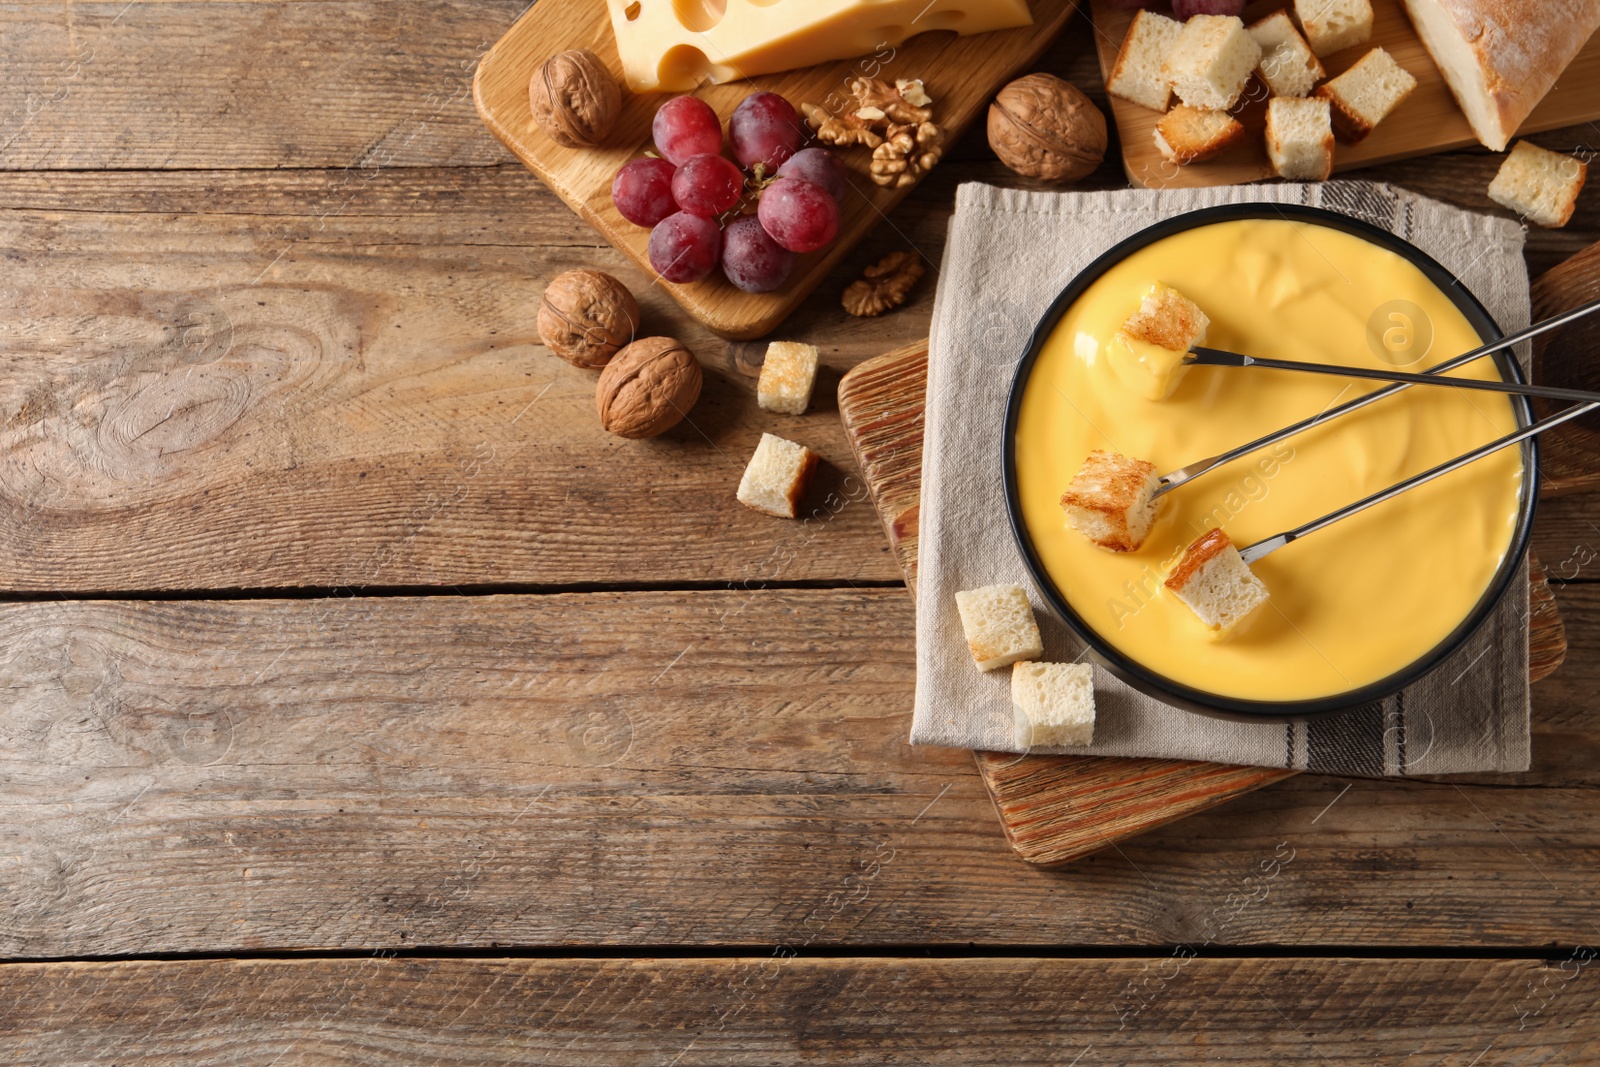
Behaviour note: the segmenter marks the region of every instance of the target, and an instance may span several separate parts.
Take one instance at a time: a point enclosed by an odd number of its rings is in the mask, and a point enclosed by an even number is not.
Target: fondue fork
[[[1239,551],[1245,563],[1250,564],[1298,539],[1469,464],[1501,449],[1520,442],[1600,407],[1599,401],[1578,405],[1537,422],[1373,494],[1303,525],[1262,540]]]
[[[1190,464],[1162,476],[1152,499],[1158,498],[1193,479],[1244,456],[1411,387],[1411,383],[1400,383],[1383,387],[1220,454]],[[1600,309],[1600,298],[1570,311],[1535,324],[1430,368],[1427,374],[1440,374],[1563,325]]]
[[[1209,366],[1241,368],[1256,367],[1400,383],[1455,387],[1509,394],[1588,403],[1600,402],[1600,393],[1577,389],[1531,385],[1514,382],[1447,377],[1436,372],[1414,373],[1310,362],[1255,357],[1227,351],[1195,346],[1182,362],[1189,366]]]

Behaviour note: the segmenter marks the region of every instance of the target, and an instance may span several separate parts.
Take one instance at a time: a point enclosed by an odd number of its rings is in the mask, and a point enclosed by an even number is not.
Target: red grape
[[[802,139],[803,125],[793,106],[783,97],[768,91],[746,96],[730,117],[728,134],[735,156],[743,166],[753,169],[759,162],[769,176],[797,151]]]
[[[1245,0],[1171,0],[1175,17],[1182,21],[1198,14],[1232,16],[1240,16],[1245,5]]]
[[[717,265],[721,248],[722,234],[715,221],[681,211],[658,224],[651,233],[648,245],[650,263],[665,280],[676,283],[695,282],[707,276]]]
[[[661,155],[674,164],[680,165],[696,155],[721,153],[723,139],[721,126],[714,110],[702,100],[691,96],[679,96],[670,99],[659,108],[653,120],[652,130],[654,142]]]
[[[641,226],[652,227],[679,210],[672,191],[673,178],[677,168],[665,159],[647,157],[632,161],[619,170],[613,182],[612,193],[614,202],[620,214],[629,221]]]
[[[713,218],[735,207],[741,199],[744,189],[744,175],[737,165],[720,155],[706,154],[692,157],[679,168],[672,182],[672,194],[682,210],[702,217]]]
[[[839,225],[839,211],[836,201],[817,185],[799,178],[781,178],[763,191],[758,210],[759,220],[769,235],[783,248],[796,252],[808,252],[824,247],[836,237]]]
[[[801,150],[780,166],[777,172],[777,176],[798,178],[819,186],[837,201],[842,198],[848,186],[847,172],[843,164],[835,154],[826,148],[813,147]]]
[[[779,288],[788,278],[796,258],[795,254],[782,248],[766,232],[756,216],[742,216],[729,224],[724,234],[722,265],[724,274],[733,285],[744,291],[754,293],[768,292]]]

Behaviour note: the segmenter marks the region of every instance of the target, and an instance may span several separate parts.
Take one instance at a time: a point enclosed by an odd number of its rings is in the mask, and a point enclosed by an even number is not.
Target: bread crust
[[[1405,0],[1406,9],[1418,33],[1469,119],[1474,112],[1462,98],[1465,87],[1458,84],[1459,77],[1425,31],[1424,9],[1443,14],[1460,34],[1481,71],[1488,110],[1497,128],[1489,130],[1474,122],[1476,134],[1487,147],[1502,152],[1519,127],[1596,30],[1600,28],[1600,0]]]
[[[1221,529],[1213,527],[1186,548],[1179,562],[1164,582],[1165,586],[1176,591],[1182,590],[1205,565],[1232,546],[1231,540]]]

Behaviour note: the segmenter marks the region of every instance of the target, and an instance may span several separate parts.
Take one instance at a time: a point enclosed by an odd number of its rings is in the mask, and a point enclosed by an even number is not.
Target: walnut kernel
[[[575,49],[553,55],[532,76],[529,87],[530,106],[534,118],[557,143],[569,148],[592,147],[601,144],[614,128],[621,111],[621,88],[597,56],[587,50]]]
[[[1019,174],[1051,181],[1074,181],[1091,173],[1103,160],[1108,144],[1106,120],[1099,108],[1074,86],[1052,75],[1036,73],[1011,82],[999,93],[988,112],[988,135],[990,144],[1002,162]]]
[[[919,256],[915,252],[899,251],[890,254],[866,270],[863,278],[851,283],[843,293],[842,304],[849,314],[861,317],[875,317],[904,304],[912,287],[923,275],[925,270]]]
[[[702,384],[702,371],[694,355],[675,338],[653,337],[639,340],[622,349],[601,373],[597,388],[596,405],[602,426],[608,431],[624,438],[639,439],[657,436],[674,426],[685,417],[698,398]]]
[[[580,368],[597,369],[606,365],[622,347],[634,339],[640,320],[640,310],[636,299],[622,283],[610,275],[594,270],[572,270],[559,275],[546,288],[537,317],[537,326],[541,339],[556,355]]]

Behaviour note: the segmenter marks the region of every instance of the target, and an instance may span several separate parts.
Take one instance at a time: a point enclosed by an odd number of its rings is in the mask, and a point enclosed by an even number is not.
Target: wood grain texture
[[[719,960],[483,960],[399,959],[14,965],[0,966],[0,988],[9,1016],[0,1054],[13,1063],[154,1065],[179,1062],[204,1067],[442,1064],[450,1067],[515,1065],[806,1064],[826,1063],[1059,1065],[1068,1063],[1185,1064],[1219,1061],[1264,1067],[1306,1063],[1351,1067],[1404,1063],[1464,1064],[1492,1048],[1484,1063],[1577,1064],[1600,1055],[1600,992],[1591,950],[1556,951],[1554,960],[1191,959],[1187,945],[1174,954],[1143,959],[824,959],[765,955]]]
[[[343,0],[283,3],[224,0],[195,4],[119,0],[95,3],[31,3],[0,6],[0,39],[5,41],[6,77],[0,80],[0,169],[337,167],[365,176],[381,169],[422,164],[475,166],[508,161],[510,155],[482,131],[470,101],[470,81],[476,60],[526,5],[524,0]]]
[[[494,946],[1122,944],[1513,945],[1594,942],[1590,888],[1600,876],[1600,709],[1600,585],[1560,589],[1573,640],[1572,662],[1536,692],[1533,772],[1476,778],[1485,785],[1298,777],[1052,871],[1024,867],[995,830],[993,807],[965,752],[907,745],[914,670],[911,602],[902,590],[785,590],[527,596],[41,603],[0,605],[0,792],[9,845],[0,852],[0,954],[14,958],[439,946],[487,951]],[[1235,914],[1252,872],[1285,841],[1298,856],[1265,896]]]
[[[1600,384],[1593,353],[1600,351],[1600,313],[1595,313],[1536,338],[1534,354],[1536,372],[1549,384],[1591,389]],[[1572,430],[1553,438],[1540,449],[1547,491],[1558,493],[1580,492],[1600,486],[1600,417],[1590,415],[1568,424]],[[1535,318],[1546,318],[1600,299],[1600,243],[1595,243],[1539,277],[1532,287]],[[1541,414],[1555,412],[1561,405],[1541,402],[1537,407]]]
[[[622,68],[606,5],[588,0],[544,0],[531,8],[481,60],[473,84],[477,106],[489,129],[607,241],[652,275],[647,250],[649,231],[622,218],[611,200],[612,181],[619,168],[651,145],[650,124],[664,94],[626,94],[617,129],[600,148],[569,149],[556,144],[532,120],[528,91],[529,78],[551,54],[576,46],[594,51],[620,80]],[[922,78],[934,100],[935,120],[955,138],[985,112],[991,94],[1038,59],[1073,15],[1077,0],[1032,0],[1033,26],[964,37],[945,31],[924,33],[868,56],[696,90],[726,120],[740,101],[756,89],[779,93],[796,106],[809,102],[837,110],[853,77]],[[882,188],[870,180],[870,152],[858,147],[838,152],[849,171],[850,189],[841,201],[839,235],[830,247],[800,257],[788,282],[770,294],[749,294],[736,289],[718,272],[690,285],[657,282],[697,319],[725,337],[752,338],[769,334],[906,195],[908,190]]]
[[[645,329],[668,333],[691,325],[669,300],[517,167],[385,171],[368,180],[327,173],[106,176],[74,179],[75,192],[56,191],[53,175],[0,175],[11,210],[0,211],[0,241],[29,268],[7,274],[0,303],[0,351],[9,367],[0,388],[0,587],[11,590],[378,586],[639,581],[898,580],[867,505],[849,501],[849,450],[832,410],[834,381],[864,342],[839,326],[799,325],[825,349],[825,367],[810,416],[774,416],[757,409],[753,389],[763,349],[728,344],[700,328],[681,334],[705,364],[705,392],[687,422],[655,441],[627,442],[602,432],[594,410],[595,374],[567,366],[538,344],[534,315],[546,278],[585,265],[615,271],[644,298]],[[799,523],[772,520],[737,504],[733,490],[763,430],[803,441],[829,463]]]
[[[1191,761],[976,752],[974,757],[1009,841],[1023,860],[1046,866],[1064,863],[1299,773],[1288,769],[1225,766]],[[927,344],[907,346],[860,365],[844,377],[838,390],[841,417],[890,543],[914,592],[917,562],[917,525],[927,369]],[[1538,682],[1559,668],[1566,652],[1565,629],[1537,558],[1531,575],[1530,676]]]
[[[1372,0],[1375,18],[1372,40],[1322,59],[1330,78],[1344,71],[1375,46],[1384,48],[1419,81],[1415,91],[1365,139],[1354,146],[1340,142],[1334,155],[1337,173],[1450,149],[1477,146],[1479,142],[1406,14],[1402,0]],[[1264,136],[1268,93],[1260,78],[1253,78],[1234,112],[1248,132],[1242,143],[1212,160],[1180,167],[1163,159],[1152,137],[1161,113],[1113,96],[1110,103],[1119,133],[1126,175],[1137,187],[1166,188],[1237,184],[1275,177],[1265,151]],[[1600,117],[1600,38],[1585,46],[1523,125],[1522,132],[1532,133],[1589,122]],[[1094,0],[1092,11],[1101,66],[1101,85],[1114,65],[1134,11],[1102,0]],[[1244,18],[1249,23],[1287,5],[1277,0],[1257,0],[1245,6]]]

